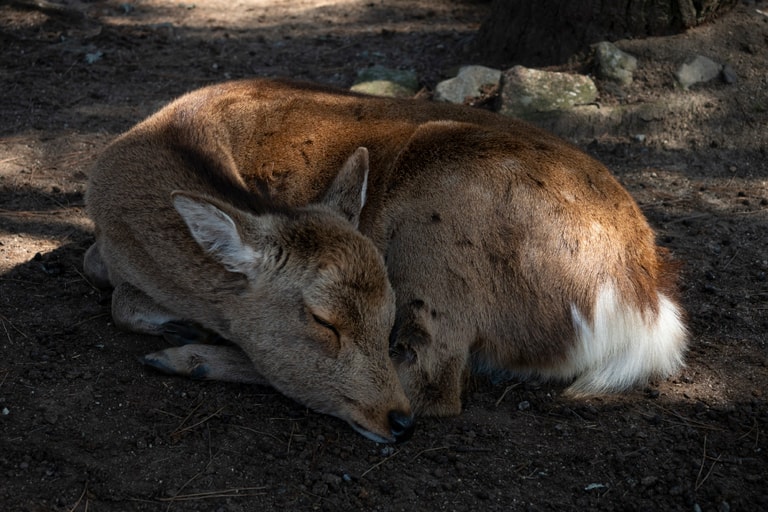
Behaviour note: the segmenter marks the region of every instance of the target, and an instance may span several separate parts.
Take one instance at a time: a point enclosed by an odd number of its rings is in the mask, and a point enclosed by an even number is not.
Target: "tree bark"
[[[492,64],[539,66],[564,63],[573,55],[587,48],[590,44],[601,41],[614,41],[622,38],[667,35],[680,32],[712,19],[733,7],[739,0],[493,0],[490,17],[482,24],[476,39],[477,49],[485,62]]]

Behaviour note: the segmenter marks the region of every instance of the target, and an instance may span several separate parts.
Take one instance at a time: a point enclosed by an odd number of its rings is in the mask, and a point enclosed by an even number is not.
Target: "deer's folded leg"
[[[149,354],[140,358],[141,362],[164,373],[189,377],[202,380],[213,380],[264,385],[269,385],[268,381],[259,374],[246,354],[240,349],[234,346],[195,344],[189,344],[177,347],[173,347]]]

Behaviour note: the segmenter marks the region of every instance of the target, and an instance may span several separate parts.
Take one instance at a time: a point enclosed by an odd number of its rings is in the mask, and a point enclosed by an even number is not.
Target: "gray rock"
[[[416,73],[410,70],[400,70],[388,68],[379,65],[375,65],[364,69],[358,72],[357,80],[350,90],[354,91],[378,96],[397,97],[409,97],[414,95],[418,89],[418,79]]]
[[[551,72],[525,68],[521,66],[515,66],[502,74],[501,104],[499,112],[506,115],[521,117],[525,117],[531,114],[568,110],[578,105],[593,103],[597,97],[597,89],[594,83],[589,77],[565,73]]]
[[[721,72],[722,66],[716,62],[704,56],[698,55],[684,62],[675,73],[675,77],[679,85],[686,90],[695,84],[707,82],[719,76]]]
[[[599,77],[625,86],[630,84],[633,79],[633,73],[637,67],[637,59],[633,56],[622,51],[613,44],[609,42],[602,42],[594,45],[595,51],[595,56]]]
[[[460,104],[464,103],[467,98],[475,98],[480,97],[484,94],[484,89],[498,86],[501,78],[501,71],[482,66],[474,65],[462,67],[456,77],[438,83],[435,90],[434,99],[438,101]]]

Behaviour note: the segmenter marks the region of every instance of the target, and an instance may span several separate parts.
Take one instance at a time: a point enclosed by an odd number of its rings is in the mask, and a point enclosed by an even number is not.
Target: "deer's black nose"
[[[388,417],[391,431],[396,443],[404,442],[410,439],[415,429],[415,422],[412,414],[407,414],[401,411],[394,410],[389,412]]]

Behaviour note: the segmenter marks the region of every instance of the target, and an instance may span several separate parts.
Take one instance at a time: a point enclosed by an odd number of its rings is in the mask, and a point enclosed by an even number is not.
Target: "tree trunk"
[[[601,41],[614,41],[622,38],[667,35],[680,32],[709,20],[733,7],[737,0],[493,0],[490,17],[482,24],[477,37],[477,49],[485,61],[493,64],[538,66],[564,63],[573,55],[587,48],[590,44]]]

